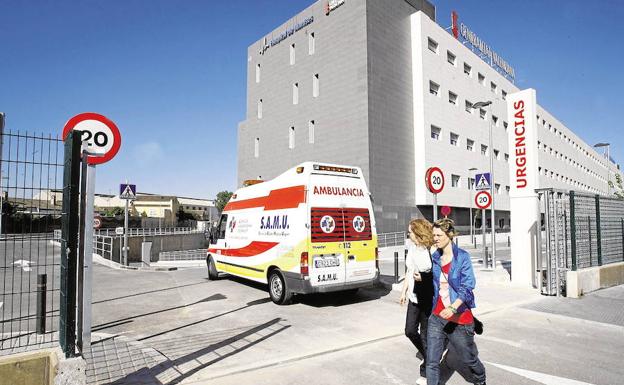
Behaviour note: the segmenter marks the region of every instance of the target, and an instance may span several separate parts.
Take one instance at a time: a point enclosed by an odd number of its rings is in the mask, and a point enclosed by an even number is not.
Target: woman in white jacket
[[[432,311],[433,285],[432,281],[430,248],[433,244],[432,227],[431,223],[424,219],[416,219],[411,221],[408,227],[409,237],[406,261],[406,273],[400,299],[400,305],[408,303],[405,330],[405,334],[414,345],[422,356],[422,362],[420,366],[420,377],[416,383],[424,383],[426,365],[427,337],[427,329],[428,319]]]

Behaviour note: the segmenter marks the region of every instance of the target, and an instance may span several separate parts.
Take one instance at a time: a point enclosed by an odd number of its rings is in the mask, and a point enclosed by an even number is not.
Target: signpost
[[[451,211],[451,207],[447,206],[443,206],[441,209],[441,213],[446,217],[448,217],[450,215]]]
[[[492,197],[490,193],[486,190],[482,190],[475,195],[475,202],[476,206],[482,210],[482,234],[483,238],[484,262],[484,267],[488,268],[489,264],[486,246],[486,211],[490,206],[492,202]]]
[[[129,185],[127,180],[125,184],[120,184],[120,193],[119,197],[126,200],[125,208],[124,225],[124,231],[123,252],[124,264],[127,265],[128,263],[128,231],[129,201],[135,199],[136,199],[136,185],[130,183]]]
[[[98,215],[95,215],[93,221],[93,225],[94,229],[100,229],[102,225],[102,217]]]
[[[443,173],[441,169],[437,167],[430,167],[426,173],[426,183],[428,190],[434,194],[433,217],[434,223],[437,219],[437,194],[443,190],[445,182]]]
[[[78,327],[78,339],[83,351],[88,350],[91,343],[92,276],[93,256],[93,240],[94,228],[99,228],[102,222],[100,217],[94,217],[95,171],[95,165],[110,161],[118,152],[121,146],[121,136],[118,128],[114,122],[101,114],[86,112],[77,115],[68,120],[62,129],[62,137],[64,141],[72,130],[82,130],[82,155],[87,161],[83,163],[82,175],[83,181],[82,185],[85,191],[84,198],[84,214],[81,219],[84,230],[79,265],[83,267],[79,269],[82,284],[80,288],[82,301],[80,321]]]

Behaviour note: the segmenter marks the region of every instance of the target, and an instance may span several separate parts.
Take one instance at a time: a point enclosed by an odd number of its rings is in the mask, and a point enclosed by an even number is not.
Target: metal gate
[[[40,347],[57,346],[60,342],[74,339],[66,314],[72,315],[71,292],[75,296],[75,261],[65,257],[67,249],[78,241],[78,233],[64,227],[61,241],[58,236],[62,224],[71,217],[77,217],[78,212],[66,210],[63,187],[65,165],[72,169],[81,162],[77,151],[68,159],[65,155],[63,141],[58,137],[10,131],[0,131],[0,273],[2,280],[0,287],[0,355],[13,353]],[[72,346],[65,343],[64,350],[69,353]],[[75,194],[79,191],[70,191],[66,189],[65,193]],[[75,314],[75,298],[72,306]]]
[[[543,221],[543,230],[537,267],[542,293],[546,295],[566,295],[566,272],[612,263],[624,261],[624,201],[614,198],[577,192],[552,189],[537,189]]]

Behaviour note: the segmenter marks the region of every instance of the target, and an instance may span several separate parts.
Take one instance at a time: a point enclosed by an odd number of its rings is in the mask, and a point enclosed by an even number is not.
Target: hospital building
[[[445,188],[438,196],[438,204],[449,206],[460,229],[468,229],[470,208],[474,208],[474,174],[488,171],[493,156],[494,192],[497,230],[509,229],[509,167],[507,96],[519,90],[514,84],[513,58],[505,58],[487,44],[487,36],[481,36],[470,28],[470,20],[461,20],[461,14],[443,15],[446,25],[452,20],[452,29],[437,24],[435,5],[425,0],[319,0],[248,46],[246,116],[238,128],[238,184],[248,179],[270,179],[302,161],[312,161],[361,166],[372,195],[378,232],[404,231],[411,217],[433,217],[433,197],[424,183],[428,167],[438,166],[445,174]],[[618,165],[582,139],[539,104],[539,91],[537,87],[537,123],[539,186],[601,194],[609,194],[608,181],[621,172]],[[490,101],[492,105],[474,108],[475,103]],[[490,126],[493,145],[490,149]]]

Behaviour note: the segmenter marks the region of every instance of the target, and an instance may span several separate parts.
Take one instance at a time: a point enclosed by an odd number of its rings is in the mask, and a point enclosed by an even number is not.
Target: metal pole
[[[492,122],[492,108],[490,103],[489,108],[489,134],[490,156],[490,175],[491,183],[490,187],[492,200],[490,209],[491,211],[491,233],[492,251],[491,266],[493,270],[496,266],[496,247],[495,218],[495,194],[494,189],[495,185],[494,178],[494,152],[493,145]]]
[[[83,351],[87,351],[91,344],[92,305],[93,259],[93,246],[94,230],[93,226],[94,218],[94,204],[95,184],[96,170],[95,165],[87,165],[87,172],[86,194],[85,209],[85,223],[86,223],[84,235],[84,247],[83,300],[82,304],[83,308],[82,341]]]
[[[126,199],[125,207],[124,226],[123,247],[123,264],[127,266],[128,264],[128,219],[129,201],[130,200]]]
[[[473,207],[473,195],[471,192],[470,197],[470,209],[469,207],[470,213],[470,236],[471,242],[469,243],[473,243],[474,236],[473,219],[473,211],[472,213]]]
[[[395,251],[394,254],[394,282],[397,283],[399,282],[398,263],[398,251]]]
[[[46,330],[46,302],[47,280],[47,274],[38,274],[37,279],[37,294],[36,321],[36,330],[37,334],[45,334]]]
[[[486,218],[485,209],[482,209],[482,230],[483,246],[482,244],[484,254],[483,263],[484,268],[488,267],[487,255],[486,236]]]
[[[433,219],[434,223],[438,219],[437,194],[433,193],[434,197],[433,216]]]
[[[608,196],[612,195],[611,194],[610,177],[610,152],[609,154],[610,145],[608,145],[606,146],[607,158],[607,172],[608,176],[607,180],[608,180],[607,184],[608,190]]]

